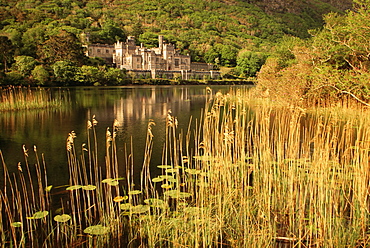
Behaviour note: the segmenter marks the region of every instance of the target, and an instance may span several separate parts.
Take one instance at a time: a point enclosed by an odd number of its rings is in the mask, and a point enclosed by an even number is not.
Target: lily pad
[[[94,185],[85,185],[87,186],[82,186],[82,189],[87,190],[95,190],[96,188],[96,186]]]
[[[128,199],[128,196],[117,196],[112,200],[115,202],[120,202]]]
[[[177,183],[178,181],[178,179],[174,178],[168,178],[167,180],[168,182]]]
[[[70,186],[65,189],[68,190],[72,190],[70,191],[75,190],[82,188],[82,186],[80,185],[72,185],[74,186]]]
[[[22,226],[22,222],[15,222],[11,223],[12,226],[18,228],[16,227],[21,227]]]
[[[150,206],[153,207],[165,207],[166,205],[166,204],[163,200],[155,198],[147,198],[149,199],[145,199],[144,202]]]
[[[166,169],[166,173],[177,173],[178,171],[178,169],[172,168],[168,169]]]
[[[140,194],[143,192],[140,190],[132,190],[134,191],[130,191],[129,190],[128,195],[135,195]]]
[[[184,171],[192,175],[200,174],[202,172],[200,170],[194,169],[187,169]]]
[[[111,186],[115,186],[119,185],[119,183],[117,179],[108,178],[103,180],[102,179],[102,183],[105,183]]]
[[[64,223],[65,222],[69,221],[71,218],[71,216],[67,214],[63,214],[61,215],[56,215],[54,218],[55,221],[58,222]]]
[[[94,185],[85,185],[87,186],[82,186],[82,189],[87,190],[95,190],[96,188],[96,186]]]
[[[41,219],[47,216],[49,213],[48,211],[40,211],[35,213],[34,213],[32,217],[25,217],[28,219]]]
[[[157,183],[155,182],[161,182],[165,179],[160,177],[156,177],[152,179],[152,183],[153,182]]]
[[[133,206],[132,205],[131,203],[122,203],[124,204],[120,204],[120,209],[126,211],[131,210],[129,209]]]
[[[146,205],[138,205],[133,207],[132,206],[131,212],[137,214],[139,214],[147,212],[150,210],[150,206]]]
[[[85,233],[93,235],[103,235],[108,233],[109,231],[109,227],[104,226],[100,225],[94,225],[96,226],[92,226],[88,227],[85,229],[84,230]]]
[[[157,177],[167,180],[174,178],[174,176],[172,175],[160,175]]]
[[[163,184],[162,183],[161,188],[165,189],[169,189],[173,187],[172,186],[171,184]]]

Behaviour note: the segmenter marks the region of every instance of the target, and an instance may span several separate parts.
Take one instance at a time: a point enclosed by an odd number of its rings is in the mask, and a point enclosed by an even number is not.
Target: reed
[[[68,102],[69,98],[67,94],[66,94],[60,90],[52,93],[50,90],[43,88],[35,88],[19,86],[8,86],[6,87],[0,87],[0,111],[30,110],[31,109],[42,109],[47,108],[60,107],[64,104]]]
[[[151,165],[152,142],[154,121],[148,123],[145,157],[140,173],[141,179],[139,183],[134,181],[134,175],[137,171],[132,154],[134,143],[125,148],[126,158],[123,168],[118,162],[116,135],[119,130],[119,124],[116,120],[106,132],[104,163],[99,162],[98,155],[99,148],[95,129],[98,123],[94,116],[87,123],[87,144],[76,145],[76,135],[72,131],[68,136],[66,146],[69,167],[70,181],[66,189],[69,198],[61,203],[62,209],[57,213],[51,209],[50,187],[44,174],[47,166],[38,157],[36,147],[32,152],[38,158],[34,170],[27,164],[21,166],[18,174],[10,175],[3,160],[5,188],[0,191],[0,210],[2,221],[0,227],[2,243],[20,247],[32,246],[75,247],[308,247],[369,247],[369,154],[370,136],[368,110],[359,108],[348,111],[341,109],[302,109],[297,107],[277,106],[250,97],[247,91],[239,90],[226,93],[214,92],[207,88],[207,102],[200,120],[190,120],[188,130],[178,130],[176,117],[169,112],[167,116],[162,165]],[[158,166],[163,173],[152,176],[153,166]],[[30,154],[25,147],[24,152],[25,162]]]

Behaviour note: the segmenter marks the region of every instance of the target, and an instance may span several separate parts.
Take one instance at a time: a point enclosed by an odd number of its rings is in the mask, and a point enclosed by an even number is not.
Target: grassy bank
[[[43,109],[53,107],[61,107],[64,103],[68,102],[68,95],[60,91],[51,92],[50,89],[40,88],[36,88],[17,86],[8,86],[6,87],[0,87],[0,111],[28,110],[33,109]]]
[[[224,94],[208,89],[206,106],[201,120],[191,120],[188,130],[178,130],[176,117],[168,113],[165,133],[156,135],[164,135],[166,141],[163,147],[162,165],[154,165],[150,163],[154,122],[148,122],[146,151],[142,169],[134,168],[134,159],[131,155],[134,144],[119,148],[116,139],[117,121],[106,130],[106,147],[98,147],[94,128],[98,124],[94,117],[86,124],[87,143],[77,145],[74,131],[69,134],[66,142],[70,179],[69,185],[61,188],[48,186],[46,175],[46,166],[34,147],[33,152],[24,148],[25,165],[20,165],[18,174],[10,175],[3,161],[5,185],[1,191],[0,210],[2,221],[0,225],[1,241],[4,246],[27,247],[217,247],[365,247],[369,245],[368,229],[369,225],[369,169],[370,121],[366,110],[358,108],[346,112],[342,109],[330,110],[307,110],[299,108],[272,105],[266,101],[250,98],[247,91],[237,91]],[[117,164],[117,148],[126,150],[127,158],[124,165]],[[105,164],[98,164],[97,149],[106,149]],[[27,165],[28,156],[37,156],[39,162],[35,165]],[[134,176],[138,172],[141,176],[140,182],[134,182]],[[163,172],[158,175],[153,175],[154,166]],[[53,196],[57,191],[62,197]]]

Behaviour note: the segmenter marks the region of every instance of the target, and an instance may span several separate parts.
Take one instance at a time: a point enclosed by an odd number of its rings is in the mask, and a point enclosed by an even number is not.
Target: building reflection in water
[[[43,153],[51,183],[55,185],[68,183],[68,168],[66,154],[65,142],[69,132],[73,131],[77,134],[76,146],[80,146],[87,141],[86,128],[87,122],[94,114],[99,122],[96,130],[100,148],[99,156],[104,164],[105,140],[105,134],[106,128],[111,126],[116,118],[120,124],[117,142],[118,150],[123,157],[125,144],[131,145],[131,140],[134,150],[135,166],[141,167],[148,124],[149,120],[154,120],[157,126],[153,127],[154,141],[152,164],[153,167],[161,163],[161,152],[165,139],[166,117],[169,110],[178,118],[179,129],[186,130],[189,124],[190,116],[194,119],[200,117],[200,110],[204,107],[205,99],[205,86],[164,86],[142,87],[108,87],[70,88],[70,94],[71,102],[69,106],[59,109],[11,112],[0,114],[0,147],[10,172],[16,172],[18,162],[25,164],[21,146],[25,143],[29,150],[33,150],[33,145],[37,146],[39,154]],[[230,87],[224,86],[225,91]],[[32,160],[32,154],[28,159]]]

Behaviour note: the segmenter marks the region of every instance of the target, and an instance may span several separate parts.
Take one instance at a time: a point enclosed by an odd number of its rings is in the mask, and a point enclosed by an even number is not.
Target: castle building
[[[115,45],[115,54],[113,54],[113,61],[118,68],[129,70],[163,70],[167,71],[182,70],[190,70],[191,59],[189,55],[182,55],[176,50],[174,45],[165,43],[163,39],[163,36],[159,36],[159,47],[150,49],[142,46],[136,46],[135,39],[133,36],[129,36],[126,42],[117,42]]]
[[[159,43],[158,47],[148,49],[142,45],[138,46],[137,47],[135,37],[129,36],[125,42],[118,41],[114,45],[98,44],[91,44],[86,46],[86,55],[90,57],[99,57],[104,59],[107,63],[112,65],[117,68],[124,69],[133,73],[139,76],[157,78],[159,77],[174,78],[179,76],[180,74],[182,79],[200,78],[219,78],[221,74],[219,71],[214,71],[213,64],[191,62],[191,57],[188,55],[181,55],[173,44],[167,43],[163,40],[163,36],[159,35]]]

